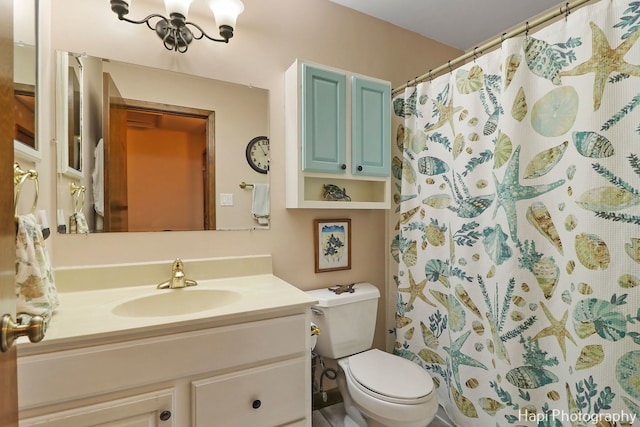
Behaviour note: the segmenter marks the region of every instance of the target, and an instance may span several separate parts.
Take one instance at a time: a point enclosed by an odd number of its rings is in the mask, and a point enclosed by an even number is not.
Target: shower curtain
[[[640,426],[640,41],[640,1],[605,0],[578,10],[538,32],[504,41],[500,48],[438,78],[407,89],[392,101],[397,142],[393,163],[398,220],[390,252],[398,264],[395,353],[423,366],[433,377],[439,401],[457,426]]]

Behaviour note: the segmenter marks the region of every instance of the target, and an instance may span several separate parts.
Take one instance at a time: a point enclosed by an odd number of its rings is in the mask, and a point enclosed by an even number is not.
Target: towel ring
[[[15,189],[14,202],[14,214],[17,218],[18,212],[18,203],[22,187],[25,181],[28,179],[32,180],[34,183],[34,199],[33,204],[29,213],[34,213],[38,203],[39,191],[38,172],[32,169],[27,171],[22,170],[17,162],[14,162],[14,185]]]
[[[80,212],[84,207],[85,197],[86,191],[86,187],[82,185],[78,185],[73,182],[70,182],[70,190],[72,197],[74,201],[74,213]]]

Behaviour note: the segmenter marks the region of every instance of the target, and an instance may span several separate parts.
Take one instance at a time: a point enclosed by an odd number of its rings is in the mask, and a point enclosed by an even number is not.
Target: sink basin
[[[113,308],[112,313],[119,316],[130,317],[160,317],[181,315],[195,313],[225,306],[234,303],[240,299],[240,294],[232,291],[213,289],[172,289],[174,290],[158,291],[159,293],[138,298],[124,302]]]

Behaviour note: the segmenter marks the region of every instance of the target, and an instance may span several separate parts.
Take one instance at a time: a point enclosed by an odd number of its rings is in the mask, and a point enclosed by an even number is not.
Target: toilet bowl
[[[307,292],[320,302],[312,307],[312,320],[321,328],[315,351],[320,356],[337,360],[338,367],[338,388],[343,398],[346,414],[344,422],[346,427],[426,427],[436,416],[438,404],[433,382],[428,372],[415,363],[403,358],[371,347],[375,325],[379,292],[375,286],[367,283],[358,283],[353,286],[353,292],[334,293],[329,288]]]
[[[349,402],[345,401],[345,408],[351,404],[363,415],[364,421],[357,416],[353,417],[353,411],[347,410],[347,416],[359,427],[372,426],[399,427],[425,427],[434,419],[438,408],[438,403],[432,380],[426,371],[414,363],[400,357],[376,349],[372,349],[359,354],[338,360],[339,372],[338,386],[343,396],[348,396]]]

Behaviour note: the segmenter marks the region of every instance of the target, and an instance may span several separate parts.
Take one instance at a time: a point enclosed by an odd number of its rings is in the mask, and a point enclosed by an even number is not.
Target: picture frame
[[[341,270],[351,269],[351,219],[314,219],[315,272],[318,273]]]

